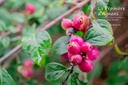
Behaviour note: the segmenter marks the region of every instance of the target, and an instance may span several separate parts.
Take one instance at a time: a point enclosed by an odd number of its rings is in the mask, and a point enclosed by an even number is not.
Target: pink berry
[[[97,59],[99,55],[99,51],[97,47],[95,46],[94,45],[88,53],[87,51],[88,58],[91,60],[96,60]]]
[[[88,59],[84,61],[80,64],[78,65],[80,66],[78,66],[81,71],[84,72],[90,72],[93,68],[93,64],[91,60]]]
[[[30,78],[32,75],[33,74],[33,70],[31,69],[23,69],[21,73],[25,78]]]
[[[74,55],[70,58],[70,61],[71,65],[77,65],[81,63],[82,61],[82,56],[78,54]]]
[[[66,60],[70,59],[68,57],[68,53],[65,53],[61,55],[61,58]]]
[[[28,13],[33,14],[35,11],[35,6],[34,5],[29,3],[30,4],[26,4],[26,10]]]
[[[86,53],[91,50],[92,45],[88,42],[84,42],[82,45],[81,50],[82,52]]]
[[[74,42],[72,41],[76,42],[80,45],[81,45],[85,42],[84,41],[81,37],[73,35],[72,35],[70,39],[70,42]]]
[[[89,20],[89,19],[86,15],[82,14],[76,14],[73,19],[73,24],[76,29],[84,32],[88,30]]]
[[[72,54],[68,52],[68,58],[69,60],[72,56]]]
[[[81,50],[81,48],[79,44],[75,42],[70,42],[68,45],[68,52],[70,52],[72,54],[76,54],[80,52]]]
[[[29,59],[27,60],[25,60],[23,64],[24,67],[27,68],[32,68],[33,66],[33,61]]]
[[[65,30],[67,30],[67,29],[72,27],[73,26],[73,22],[69,19],[66,19],[64,18],[61,23],[62,28]]]

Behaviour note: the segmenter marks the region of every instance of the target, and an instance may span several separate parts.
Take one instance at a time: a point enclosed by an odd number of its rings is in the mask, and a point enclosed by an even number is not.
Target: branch
[[[48,24],[42,28],[41,27],[41,30],[45,30],[48,29],[58,22],[65,17],[71,14],[82,7],[89,2],[91,1],[89,0],[84,0],[84,1],[78,4],[66,12],[55,19]],[[9,52],[1,58],[0,59],[0,64],[5,60],[10,57],[10,56],[14,54],[22,48],[22,45],[21,44],[19,45],[14,48]],[[40,29],[37,29],[36,31],[37,33]]]
[[[70,75],[72,74],[73,70],[73,66],[70,66],[69,71],[69,72],[66,78],[62,83],[62,85],[67,85],[67,81]]]
[[[0,59],[0,64],[10,56],[12,55],[21,49],[22,45],[21,44],[17,46],[5,55],[1,58]]]
[[[91,11],[89,17],[91,18],[93,15],[94,11],[97,1],[98,0],[94,0],[93,5],[91,8]]]
[[[71,14],[82,7],[90,1],[91,0],[84,0],[84,1],[78,4],[63,14],[61,15],[57,18],[52,21],[48,24],[42,28],[40,29],[45,30],[51,27],[58,22],[67,16]],[[36,31],[38,31],[37,29]]]

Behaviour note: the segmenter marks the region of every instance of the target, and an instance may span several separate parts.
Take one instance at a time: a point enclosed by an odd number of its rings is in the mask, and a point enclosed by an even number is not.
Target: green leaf
[[[73,73],[69,79],[69,85],[86,85],[88,84],[78,79],[78,75],[80,74],[76,73]]]
[[[51,48],[52,43],[51,38],[47,32],[43,30],[42,30],[37,33],[36,34],[32,33],[28,35],[23,37],[22,41],[23,49],[25,49],[27,52],[28,53],[31,55],[33,61],[40,66],[43,66],[45,63],[45,58],[48,54]]]
[[[48,6],[51,2],[53,0],[40,0],[44,6]]]
[[[110,24],[107,20],[101,19],[97,19],[96,21],[101,27],[107,29],[112,35],[113,33],[112,28]]]
[[[11,25],[11,16],[7,10],[2,8],[0,8],[0,20],[4,22],[5,24],[6,22],[6,26],[7,26]]]
[[[127,67],[128,62],[128,58],[124,58],[121,60],[117,60],[112,63],[108,71],[108,74],[111,76],[115,76],[116,75],[121,71],[126,71],[127,73],[128,69],[128,65]]]
[[[10,26],[8,27],[11,32],[13,33],[17,33],[18,31],[18,29],[17,28],[13,26]]]
[[[13,21],[15,21],[17,23],[24,23],[25,21],[25,20],[24,16],[18,13],[13,13],[12,16]]]
[[[107,46],[109,46],[113,44],[114,43],[114,39],[108,43],[107,42]]]
[[[18,10],[19,10],[20,6],[21,8],[25,3],[25,1],[24,0],[16,1],[18,0],[13,0],[13,1],[12,5],[13,4],[11,8],[11,9]]]
[[[106,18],[107,9],[107,5],[109,1],[110,0],[97,0],[96,6],[94,11],[94,15],[96,15],[96,17],[101,18]],[[91,11],[91,9],[94,5],[94,1],[96,0],[91,0],[91,2],[90,2],[86,5],[83,7],[83,10],[89,15]]]
[[[2,21],[0,19],[0,31],[6,31],[6,24]]]
[[[45,76],[46,80],[51,81],[55,81],[59,79],[67,70],[68,69],[64,66],[58,63],[56,63],[52,62],[52,63],[47,64],[45,68]]]
[[[5,48],[7,48],[9,46],[10,42],[10,38],[8,36],[0,38],[0,44]]]
[[[78,30],[75,34],[75,35],[83,37],[82,36],[85,34],[83,32],[79,31]]]
[[[69,42],[69,37],[68,36],[65,36],[61,37],[58,39],[56,41],[53,45],[52,49],[52,53],[57,55],[61,55],[67,52],[67,45]]]
[[[1,69],[0,72],[0,82],[1,80],[0,85],[16,85],[15,82],[5,69]]]
[[[108,77],[105,82],[105,85],[127,85],[127,75],[123,75],[119,76],[120,75],[115,75],[111,77]]]
[[[107,9],[107,4],[103,1],[105,0],[97,0],[97,3],[95,9],[95,13],[97,16],[97,17],[101,18],[105,18],[106,17]],[[93,2],[91,5],[93,6]]]
[[[84,39],[92,44],[92,45],[101,46],[107,45],[109,42],[113,40],[113,37],[111,33],[106,29],[105,29],[99,25],[95,20],[93,23],[93,27],[89,29],[87,33],[85,34]]]
[[[110,5],[111,3],[111,7],[119,7],[121,4],[120,0],[110,0],[109,3]]]
[[[39,17],[43,16],[43,14],[45,9],[46,8],[42,7],[40,8],[35,12],[33,16],[37,18],[41,18]]]

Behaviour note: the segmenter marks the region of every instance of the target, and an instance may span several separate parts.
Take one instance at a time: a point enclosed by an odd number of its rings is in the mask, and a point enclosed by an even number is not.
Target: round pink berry
[[[78,43],[74,42],[70,42],[68,45],[68,52],[70,52],[72,54],[77,54],[81,51],[81,47]]]
[[[72,41],[76,42],[80,45],[81,45],[85,42],[84,41],[81,37],[73,35],[72,35],[70,39],[70,42],[74,42]]]
[[[89,19],[86,15],[82,14],[76,14],[73,19],[73,24],[76,29],[84,32],[87,31],[89,23]]]
[[[70,59],[68,57],[68,53],[65,53],[61,55],[61,58],[66,60]]]
[[[72,54],[68,52],[68,58],[69,60],[72,56]]]
[[[88,42],[84,42],[82,45],[81,50],[82,52],[86,53],[91,50],[92,45]]]
[[[78,54],[74,55],[70,58],[70,61],[71,65],[77,65],[81,63],[82,61],[82,56]]]
[[[88,59],[84,61],[80,64],[78,65],[80,66],[78,66],[81,71],[84,72],[90,72],[93,68],[93,64],[91,60]]]
[[[25,60],[23,64],[24,67],[27,68],[32,68],[33,66],[33,61],[29,59],[27,60]]]
[[[31,69],[23,69],[21,73],[25,78],[30,78],[32,75],[33,74],[33,70]]]
[[[26,3],[26,11],[31,14],[33,14],[35,11],[35,6],[32,4],[28,3],[27,5]]]
[[[99,55],[99,51],[97,47],[95,46],[91,47],[91,50],[88,52],[87,53],[88,58],[91,60],[96,60],[97,59]]]
[[[73,25],[73,24],[72,20],[68,19],[66,19],[64,18],[61,23],[62,28],[65,30],[67,30],[67,29],[72,27]]]

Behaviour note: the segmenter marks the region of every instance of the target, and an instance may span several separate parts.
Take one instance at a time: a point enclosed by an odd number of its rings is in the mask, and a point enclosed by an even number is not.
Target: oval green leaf
[[[45,58],[48,54],[51,48],[52,44],[51,38],[47,32],[43,30],[40,31],[36,34],[33,33],[23,37],[22,41],[23,49],[24,49],[28,52],[27,53],[31,55],[33,61],[40,66],[43,66],[45,63]]]
[[[68,36],[65,36],[61,37],[57,40],[56,41],[53,45],[52,49],[52,53],[56,55],[61,55],[67,52],[67,45],[69,42],[69,37]]]
[[[15,82],[5,69],[1,69],[0,67],[1,71],[0,69],[0,85],[16,85],[16,83]]]
[[[101,19],[96,19],[95,21],[103,28],[107,29],[112,35],[113,33],[112,28],[110,24],[107,20]]]
[[[57,80],[66,72],[67,68],[64,66],[58,63],[53,62],[48,64],[47,64],[45,68],[45,76],[46,80],[51,81],[56,81]]]
[[[69,79],[69,85],[86,85],[88,84],[78,79],[78,75],[80,74],[76,73],[73,73]]]
[[[94,21],[93,23],[93,27],[89,29],[87,33],[85,34],[84,39],[86,41],[90,42],[92,45],[101,46],[107,45],[109,42],[113,40],[113,37],[111,33],[106,29],[105,29],[98,24],[98,23]]]

